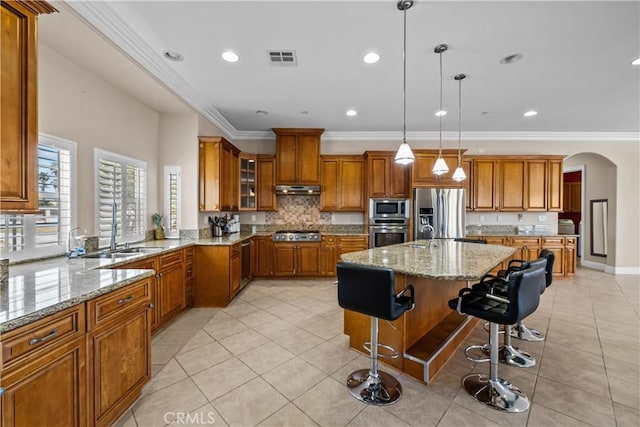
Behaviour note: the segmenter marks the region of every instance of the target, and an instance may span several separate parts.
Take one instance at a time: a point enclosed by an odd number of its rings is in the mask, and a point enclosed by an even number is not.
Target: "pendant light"
[[[409,145],[406,141],[406,11],[413,6],[414,0],[399,0],[396,7],[403,12],[404,25],[403,28],[403,101],[403,140],[395,156],[395,162],[403,165],[407,165],[411,163],[416,159]]]
[[[466,78],[466,74],[457,74],[454,78],[459,84],[459,91],[458,126],[458,165],[452,177],[453,181],[461,182],[466,179],[466,175],[462,167],[461,160],[461,86],[462,80]]]
[[[439,124],[439,152],[438,157],[434,165],[432,172],[437,176],[443,175],[449,171],[449,169],[445,161],[442,157],[442,118],[443,114],[438,114]],[[443,93],[443,89],[442,54],[448,49],[448,45],[444,44],[440,44],[433,49],[435,53],[439,54],[440,74],[440,105],[439,112],[443,111],[442,101]]]

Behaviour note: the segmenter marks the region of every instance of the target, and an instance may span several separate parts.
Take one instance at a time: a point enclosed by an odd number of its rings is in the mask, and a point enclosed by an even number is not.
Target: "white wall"
[[[77,224],[96,234],[94,204],[95,194],[94,161],[94,148],[100,148],[108,151],[146,161],[148,176],[148,195],[147,212],[151,215],[158,207],[158,156],[159,114],[122,92],[118,89],[40,43],[39,48],[38,75],[39,93],[39,131],[48,134],[77,142],[77,154],[78,176],[77,183],[78,217]],[[148,228],[151,228],[151,217],[147,218]]]

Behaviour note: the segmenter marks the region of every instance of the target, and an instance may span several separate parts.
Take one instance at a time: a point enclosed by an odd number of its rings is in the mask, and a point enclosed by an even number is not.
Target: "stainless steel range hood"
[[[311,186],[289,185],[276,185],[275,188],[276,195],[320,195],[320,186]]]

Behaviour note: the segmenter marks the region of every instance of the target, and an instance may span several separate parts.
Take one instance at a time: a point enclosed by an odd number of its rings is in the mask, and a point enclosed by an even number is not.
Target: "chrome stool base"
[[[526,368],[534,366],[536,364],[536,360],[531,355],[531,354],[519,348],[508,345],[503,345],[499,347],[498,354],[498,362],[512,366],[522,368]],[[486,362],[490,359],[473,359],[467,355],[467,350],[472,350],[471,347],[476,347],[472,349],[479,349],[489,356],[491,348],[490,344],[486,344],[484,345],[472,346],[465,348],[465,354],[469,360],[476,362]]]
[[[490,380],[488,376],[483,374],[472,374],[463,378],[462,384],[466,391],[474,398],[480,402],[494,409],[511,413],[521,413],[527,411],[530,405],[528,398],[523,394],[521,390],[504,379]]]
[[[401,385],[395,377],[383,371],[378,371],[378,378],[371,376],[369,369],[362,369],[354,372],[347,378],[347,386],[351,394],[356,398],[364,403],[376,405],[387,405],[395,403],[402,396],[402,389]]]
[[[530,329],[523,324],[519,324],[514,327],[512,327],[511,332],[511,337],[527,341],[537,342],[544,341],[545,337],[542,333],[534,329]]]

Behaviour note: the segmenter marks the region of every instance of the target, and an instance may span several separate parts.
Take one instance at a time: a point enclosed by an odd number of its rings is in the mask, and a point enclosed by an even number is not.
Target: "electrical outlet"
[[[524,221],[524,214],[518,214],[518,221]]]
[[[547,220],[547,216],[545,215],[539,215],[538,217],[538,221],[541,222],[546,222]]]
[[[501,221],[501,216],[502,215],[498,214],[496,216],[496,221]]]
[[[251,215],[251,221],[254,222],[256,221],[256,215]]]
[[[484,215],[480,215],[480,221],[483,222],[485,221],[485,217]]]

